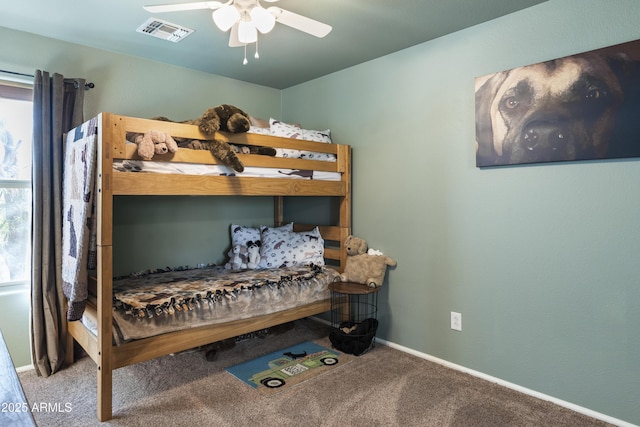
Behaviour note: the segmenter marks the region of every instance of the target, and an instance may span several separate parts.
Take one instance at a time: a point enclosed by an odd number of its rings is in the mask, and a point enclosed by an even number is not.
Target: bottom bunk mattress
[[[202,268],[184,268],[155,271],[124,278],[113,280],[114,322],[114,339],[116,344],[174,331],[270,314],[330,298],[329,283],[339,280],[339,273],[333,268],[309,265],[276,269],[246,270],[227,270],[220,266],[210,266]]]

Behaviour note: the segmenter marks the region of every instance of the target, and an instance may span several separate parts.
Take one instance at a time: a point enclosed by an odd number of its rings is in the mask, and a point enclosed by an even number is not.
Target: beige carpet
[[[534,398],[379,344],[375,348],[346,365],[270,397],[261,394],[225,371],[225,367],[307,340],[330,348],[326,326],[312,321],[300,321],[289,331],[239,342],[232,349],[221,351],[215,361],[207,361],[202,351],[168,356],[116,370],[114,374],[114,419],[102,425],[125,426],[366,426],[549,426],[584,427],[609,425],[550,403]],[[95,415],[96,389],[96,367],[90,359],[83,358],[70,367],[48,378],[38,378],[33,371],[20,373],[20,378],[30,404],[48,403],[63,410],[34,413],[39,427],[58,426],[70,427],[99,425]]]

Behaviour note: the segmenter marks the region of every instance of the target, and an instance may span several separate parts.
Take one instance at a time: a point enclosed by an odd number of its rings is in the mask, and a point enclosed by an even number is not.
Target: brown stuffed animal
[[[210,135],[217,131],[221,131],[233,133],[241,133],[249,131],[251,120],[249,115],[239,108],[228,104],[224,104],[219,106],[207,109],[203,115],[194,120],[192,124],[197,125],[203,133]]]
[[[145,160],[150,160],[156,154],[164,154],[168,152],[174,153],[178,150],[178,146],[175,140],[169,135],[159,131],[153,130],[144,134],[137,134],[132,142],[138,145],[138,155]]]
[[[243,133],[249,130],[253,120],[249,115],[239,108],[228,104],[224,104],[219,106],[208,109],[200,118],[196,119],[193,124],[198,125],[201,131],[206,134],[212,134],[211,130],[215,128],[217,122],[218,129],[215,131],[220,131],[234,133]],[[275,156],[276,151],[273,147],[253,146],[240,146],[229,144],[229,145],[235,153],[248,154],[257,154],[271,156]]]
[[[248,132],[250,125],[250,117],[240,109],[230,105],[225,104],[220,106],[209,108],[199,117],[193,120],[187,120],[179,122],[198,126],[199,130],[206,135],[212,135],[216,132],[223,131],[234,133]],[[209,150],[215,158],[219,160],[224,164],[239,172],[244,171],[244,166],[236,155],[235,151],[227,142],[220,139],[206,140],[190,140],[182,138],[177,138],[178,145],[185,148]],[[165,117],[156,117],[154,120],[173,121]]]
[[[387,256],[380,254],[375,254],[371,255],[367,253],[367,245],[365,240],[351,235],[345,241],[346,250],[348,254],[344,271],[340,277],[342,282],[349,282],[365,284],[371,287],[378,287],[382,286],[387,266],[393,267],[397,265],[396,261]],[[380,253],[377,251],[369,251],[372,253]]]
[[[220,131],[234,133],[242,133],[248,131],[251,123],[250,116],[239,108],[228,104],[224,104],[216,107],[208,108],[198,119],[181,121],[179,123],[196,125],[204,135],[212,135],[216,132]],[[244,171],[244,166],[236,154],[237,148],[220,139],[206,140],[191,140],[183,138],[175,138],[179,147],[195,149],[200,149],[209,150],[215,158],[219,160],[224,164],[239,172]],[[275,156],[275,149],[268,147],[253,147],[249,153],[261,154]],[[157,120],[174,122],[166,117],[154,117],[153,120]],[[134,141],[138,134],[133,134],[127,138]]]

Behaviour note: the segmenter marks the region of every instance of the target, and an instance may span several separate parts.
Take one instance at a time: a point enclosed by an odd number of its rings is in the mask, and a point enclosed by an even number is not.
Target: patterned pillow
[[[229,258],[233,257],[233,249],[236,245],[240,245],[240,256],[244,263],[246,263],[248,259],[248,247],[247,242],[252,241],[261,241],[261,231],[269,227],[262,225],[259,227],[250,227],[233,224],[231,226],[231,248],[228,254]],[[293,231],[293,223],[290,223],[277,228],[273,228],[274,230]]]
[[[299,265],[314,264],[320,266],[324,266],[324,241],[317,227],[312,230],[305,232],[297,232],[268,228],[264,229],[262,233],[262,244],[260,252],[261,257],[258,268],[272,268],[287,267]]]
[[[270,118],[270,130],[272,135],[281,137],[327,143],[331,143],[330,130],[328,129],[323,131],[302,129],[301,127],[283,122],[272,118]]]
[[[238,245],[242,245],[246,246],[247,241],[251,241],[260,240],[260,228],[249,227],[233,224],[231,226],[231,232],[232,246]]]
[[[326,143],[332,143],[329,129],[322,131],[302,129],[298,126],[282,122],[271,118],[270,121],[270,131],[272,135],[281,137],[312,141]],[[335,155],[328,153],[321,153],[289,149],[278,149],[276,151],[276,157],[282,157],[299,158],[312,160],[335,161]]]

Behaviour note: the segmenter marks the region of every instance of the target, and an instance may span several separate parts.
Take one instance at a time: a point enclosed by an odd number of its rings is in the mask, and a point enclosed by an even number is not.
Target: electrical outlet
[[[451,329],[453,330],[462,331],[462,317],[461,313],[455,312],[451,312]]]

